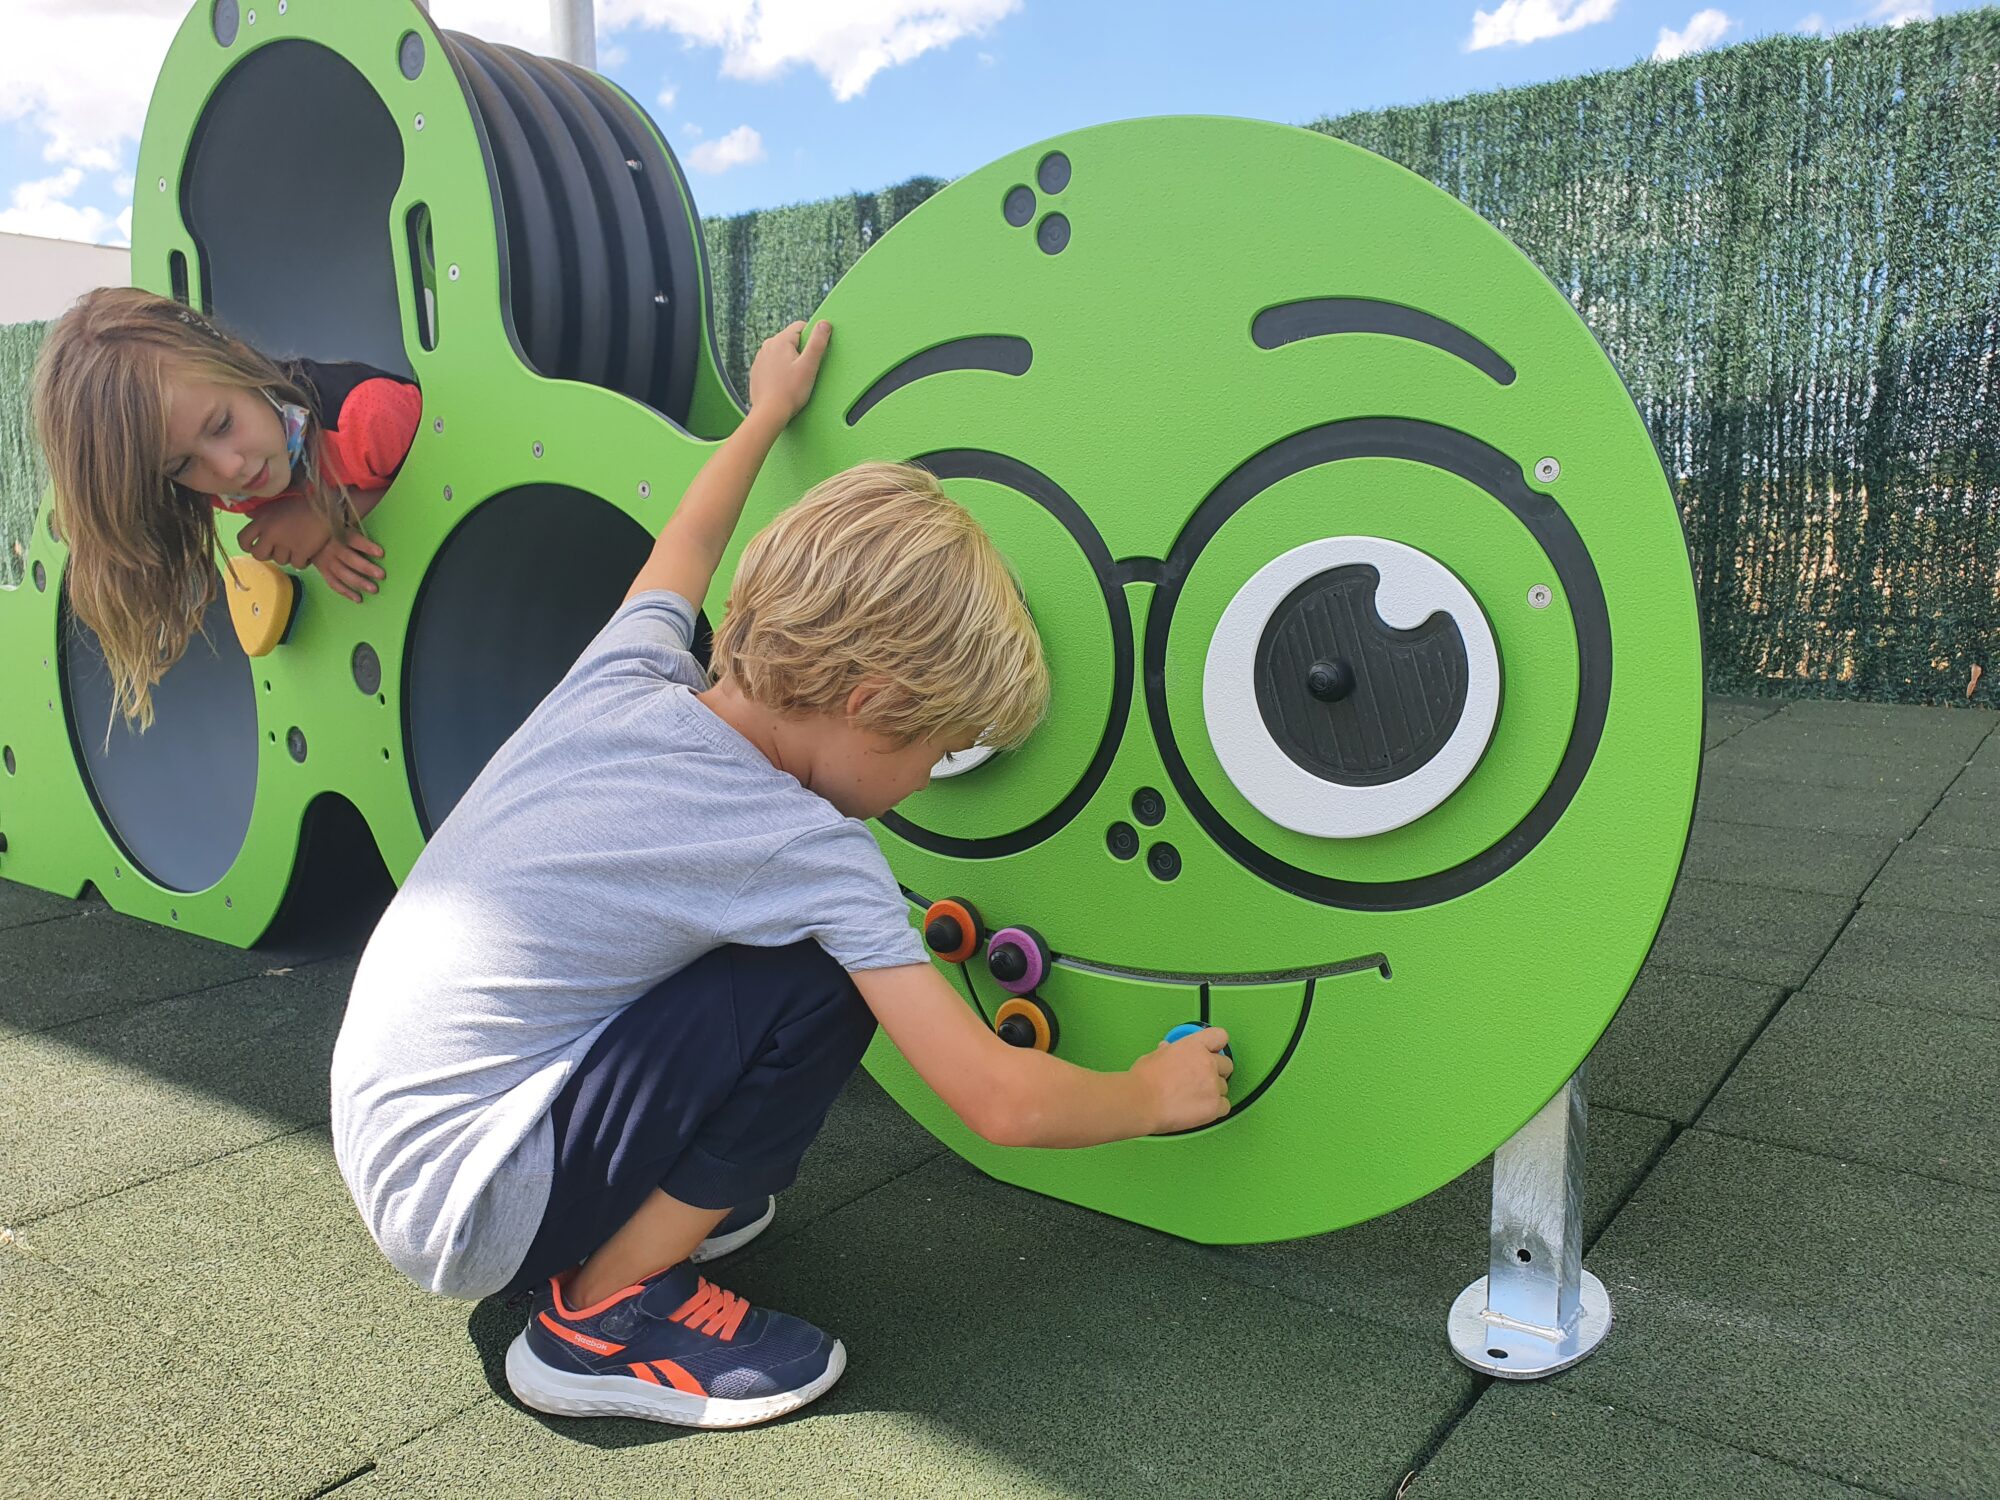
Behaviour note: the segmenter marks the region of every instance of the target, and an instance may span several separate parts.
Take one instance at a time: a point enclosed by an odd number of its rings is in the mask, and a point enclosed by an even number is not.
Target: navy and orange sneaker
[[[700,1264],[725,1256],[743,1247],[760,1235],[773,1221],[775,1214],[775,1197],[767,1197],[762,1200],[733,1209],[696,1248],[690,1256],[692,1262]]]
[[[839,1341],[802,1319],[756,1307],[698,1275],[691,1262],[682,1262],[584,1309],[567,1306],[560,1278],[552,1278],[534,1295],[527,1327],[507,1351],[506,1370],[513,1393],[530,1408],[562,1416],[620,1415],[697,1428],[735,1428],[770,1420],[806,1405],[829,1389],[845,1369],[845,1348]]]

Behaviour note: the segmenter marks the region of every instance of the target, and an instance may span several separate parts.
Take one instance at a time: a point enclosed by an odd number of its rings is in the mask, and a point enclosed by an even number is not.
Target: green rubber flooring
[[[1320,1239],[1237,1249],[1198,1247],[991,1182],[941,1151],[863,1076],[849,1085],[766,1236],[727,1264],[727,1285],[835,1329],[850,1348],[849,1372],[823,1401],[774,1426],[729,1434],[542,1418],[511,1401],[500,1368],[518,1311],[427,1298],[385,1265],[362,1230],[329,1155],[325,1071],[353,966],[352,947],[237,952],[0,882],[0,1496],[502,1497],[1011,1497],[1616,1498],[2000,1496],[2000,1346],[1987,1333],[2000,1319],[2000,716],[1976,711],[1718,700],[1711,705],[1703,793],[1681,884],[1650,960],[1590,1062],[1584,1261],[1607,1285],[1615,1323],[1602,1348],[1544,1383],[1495,1382],[1456,1363],[1443,1336],[1449,1303],[1484,1267],[1491,1170],[1485,1165],[1396,1214]]]

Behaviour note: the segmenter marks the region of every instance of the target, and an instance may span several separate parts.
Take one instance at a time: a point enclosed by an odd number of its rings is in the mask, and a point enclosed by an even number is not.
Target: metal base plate
[[[1581,1271],[1580,1312],[1572,1332],[1558,1342],[1517,1326],[1487,1319],[1487,1277],[1481,1276],[1456,1298],[1447,1321],[1454,1355],[1467,1366],[1498,1378],[1519,1380],[1541,1378],[1572,1366],[1589,1354],[1607,1335],[1612,1319],[1608,1295],[1600,1279],[1587,1270]]]

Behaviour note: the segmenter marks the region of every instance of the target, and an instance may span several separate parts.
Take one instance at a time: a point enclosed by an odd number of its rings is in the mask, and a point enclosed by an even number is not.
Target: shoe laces
[[[716,1286],[703,1277],[698,1277],[696,1291],[669,1316],[669,1320],[699,1332],[720,1338],[725,1341],[731,1340],[751,1307],[745,1298]]]

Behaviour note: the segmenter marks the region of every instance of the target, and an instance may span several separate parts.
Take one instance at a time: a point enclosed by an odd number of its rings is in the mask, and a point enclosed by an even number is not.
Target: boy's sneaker
[[[697,1246],[689,1258],[693,1263],[700,1264],[725,1256],[746,1245],[769,1227],[775,1217],[775,1197],[768,1197],[761,1201],[736,1208],[716,1226],[712,1233]]]
[[[846,1355],[842,1343],[802,1319],[760,1308],[698,1276],[691,1262],[682,1262],[585,1309],[568,1307],[557,1277],[535,1292],[527,1327],[509,1348],[506,1363],[509,1385],[523,1403],[539,1411],[566,1416],[620,1415],[699,1428],[734,1428],[767,1421],[806,1405],[832,1386],[844,1370]]]

